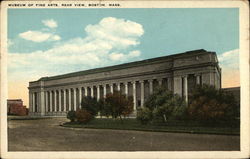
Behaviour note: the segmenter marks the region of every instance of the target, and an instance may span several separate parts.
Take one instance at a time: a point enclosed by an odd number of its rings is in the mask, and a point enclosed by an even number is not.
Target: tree
[[[78,122],[86,124],[87,123],[93,119],[93,115],[91,113],[84,109],[77,109],[75,113],[76,119]]]
[[[149,120],[149,119],[154,123],[162,123],[166,122],[171,119],[183,119],[186,115],[186,110],[187,108],[185,100],[180,97],[179,95],[175,94],[163,87],[162,88],[158,88],[152,95],[150,95],[148,99],[145,103],[144,108],[139,113],[138,120]]]
[[[149,123],[151,120],[152,122],[153,115],[152,117],[152,112],[149,108],[145,107],[146,108],[139,109],[137,113],[137,118],[136,119],[141,122],[141,124],[145,125]]]
[[[124,98],[125,97],[127,96],[123,96],[123,101],[124,104],[122,114],[121,112],[122,116],[126,117],[130,115],[133,111],[133,97],[129,96],[126,98]]]
[[[171,100],[174,96],[174,94],[170,91],[169,91],[164,87],[158,87],[158,89],[154,91],[155,92],[151,95],[149,97],[145,102],[144,106],[148,108],[153,111],[154,108],[161,106],[167,101]]]
[[[224,91],[220,89],[215,89],[215,87],[207,85],[202,85],[204,86],[197,86],[190,97],[190,103],[188,108],[188,112],[191,119],[198,120],[205,123],[219,121],[234,120],[238,115],[239,117],[239,106],[237,106],[236,102],[233,95]]]
[[[99,111],[101,119],[103,117],[101,116],[106,116],[105,109],[105,101],[102,97],[98,102],[98,109]]]
[[[100,108],[98,101],[96,99],[89,96],[85,96],[82,98],[81,105],[81,109],[84,109],[90,113],[94,116],[96,116],[99,110],[99,106]]]
[[[111,115],[113,119],[114,118],[120,117],[121,121],[123,115],[124,117],[132,113],[133,109],[133,101],[130,97],[126,97],[126,95],[124,95],[119,91],[115,91],[112,93],[110,93],[106,95],[105,104],[105,111],[106,115]]]

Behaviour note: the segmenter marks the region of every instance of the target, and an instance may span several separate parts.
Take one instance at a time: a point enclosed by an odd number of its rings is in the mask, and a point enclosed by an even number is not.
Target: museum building
[[[79,107],[83,96],[89,96],[94,97],[98,100],[101,98],[105,98],[106,94],[111,93],[116,90],[118,90],[127,95],[133,97],[135,112],[138,108],[143,107],[144,103],[157,87],[161,86],[183,97],[187,101],[190,94],[195,85],[199,85],[206,84],[215,86],[215,88],[221,88],[221,68],[219,67],[217,57],[215,52],[210,52],[202,49],[166,56],[160,57],[139,61],[112,66],[87,70],[83,71],[48,77],[43,77],[36,81],[29,82],[29,114],[33,116],[65,116],[68,110],[75,110]]]

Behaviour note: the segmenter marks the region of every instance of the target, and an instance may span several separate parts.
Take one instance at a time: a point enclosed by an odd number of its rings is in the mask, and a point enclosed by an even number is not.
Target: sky
[[[240,85],[239,80],[239,10],[236,8],[156,8],[149,9],[137,8],[128,8],[110,9],[105,8],[101,9],[8,9],[8,99],[23,99],[25,105],[28,105],[28,82],[37,80],[42,77],[56,75],[124,63],[179,53],[199,49],[216,52],[219,60],[219,64],[222,69],[222,87],[235,87]]]

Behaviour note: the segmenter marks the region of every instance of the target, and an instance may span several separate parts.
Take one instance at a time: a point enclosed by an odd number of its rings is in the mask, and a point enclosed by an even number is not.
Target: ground
[[[240,136],[220,135],[195,134],[183,133],[150,132],[137,131],[119,130],[90,129],[82,128],[73,128],[61,127],[60,124],[68,120],[65,118],[52,118],[48,119],[28,120],[8,120],[8,150],[11,151],[151,151],[194,151],[223,151],[240,150]]]

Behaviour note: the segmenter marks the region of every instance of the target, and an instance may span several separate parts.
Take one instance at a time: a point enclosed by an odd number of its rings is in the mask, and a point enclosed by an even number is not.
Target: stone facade
[[[23,106],[23,101],[20,99],[8,99],[7,102],[7,111],[8,115],[16,115],[23,116],[28,115],[28,110],[24,104]]]
[[[50,77],[43,77],[36,81],[29,82],[29,106],[31,115],[42,115],[55,116],[66,115],[66,112],[70,110],[76,110],[79,105],[83,96],[91,96],[97,98],[97,99],[104,98],[107,93],[111,93],[115,90],[119,90],[123,93],[129,96],[133,96],[134,104],[134,110],[142,107],[145,101],[152,92],[159,86],[164,86],[171,91],[182,96],[188,101],[188,96],[196,84],[206,84],[213,85],[217,88],[221,88],[221,70],[218,64],[216,53],[203,50],[196,50],[188,52],[167,56],[150,59],[113,66],[88,70]]]

